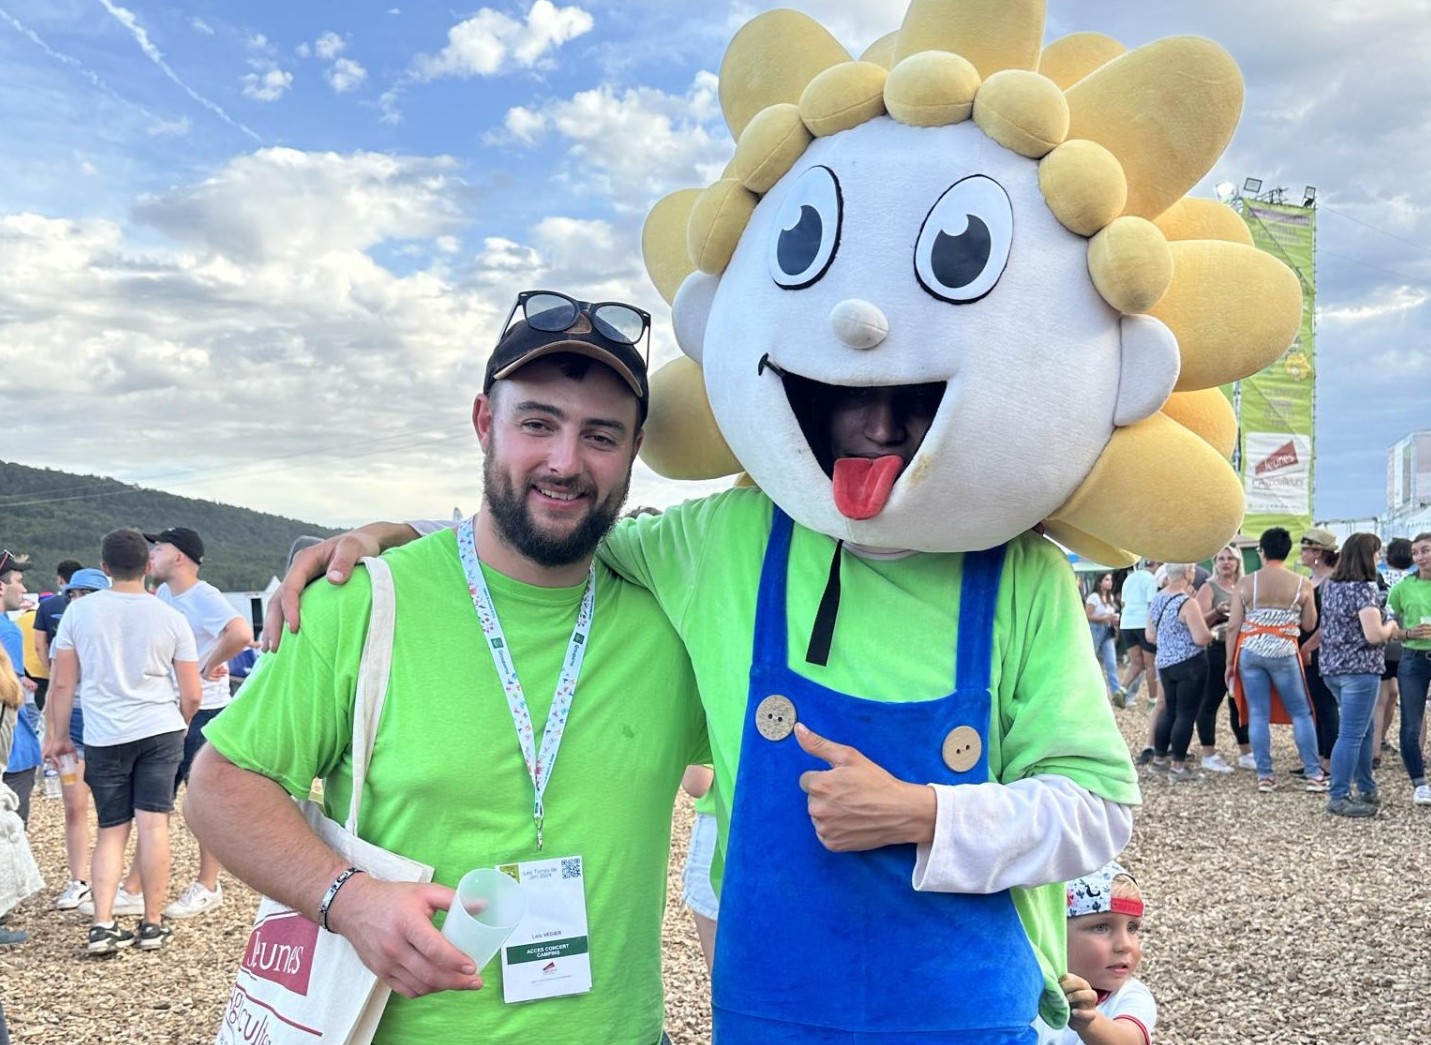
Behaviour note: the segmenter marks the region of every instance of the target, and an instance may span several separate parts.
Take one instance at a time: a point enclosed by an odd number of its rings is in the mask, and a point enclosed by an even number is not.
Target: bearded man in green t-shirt
[[[367,570],[343,588],[321,586],[304,599],[304,630],[258,664],[239,698],[206,729],[208,742],[192,771],[186,814],[195,833],[237,877],[345,938],[392,991],[375,1042],[589,1043],[651,1045],[664,1039],[660,938],[674,794],[687,763],[709,760],[703,717],[685,649],[652,596],[592,560],[596,544],[619,514],[642,433],[648,389],[644,354],[650,318],[638,308],[537,292],[521,294],[488,367],[472,418],[484,455],[484,497],[478,517],[388,555],[397,605],[391,674],[363,794],[359,833],[367,841],[434,868],[432,884],[388,882],[354,870],[312,831],[294,803],[321,776],[328,813],[349,808],[353,775],[353,707],[371,599]],[[469,870],[501,865],[522,880],[529,913],[498,962],[482,969],[440,933],[432,920],[454,902],[454,887]],[[560,893],[538,886],[531,871],[560,867]],[[532,919],[545,919],[524,946],[514,946]]]

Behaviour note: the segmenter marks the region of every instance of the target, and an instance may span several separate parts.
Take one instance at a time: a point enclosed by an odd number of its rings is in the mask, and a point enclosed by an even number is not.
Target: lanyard
[[[594,610],[594,562],[589,570],[576,622],[562,666],[538,754],[534,748],[534,729],[530,712],[477,555],[473,518],[462,520],[457,530],[458,549],[476,613],[509,704],[519,744],[534,790],[533,816],[538,850],[543,849],[544,793],[554,768],[584,658]]]

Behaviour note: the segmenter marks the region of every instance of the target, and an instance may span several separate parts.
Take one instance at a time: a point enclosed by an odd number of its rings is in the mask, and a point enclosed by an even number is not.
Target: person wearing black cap
[[[240,697],[206,730],[209,742],[195,762],[185,809],[190,826],[236,876],[348,939],[364,962],[401,996],[388,999],[375,1042],[532,1040],[647,1045],[663,1040],[660,947],[673,796],[687,764],[709,760],[702,712],[685,649],[653,598],[592,559],[598,541],[619,514],[646,414],[646,313],[618,302],[590,303],[547,292],[522,293],[490,360],[472,417],[483,455],[484,493],[479,515],[385,556],[397,600],[392,667],[360,812],[363,838],[434,867],[432,885],[386,882],[358,873],[317,838],[289,799],[324,775],[328,802],[348,806],[355,683],[375,582],[361,569],[347,586],[315,588],[304,602],[305,628],[256,669]],[[543,935],[509,938],[500,963],[481,969],[432,927],[432,916],[454,903],[454,887],[467,871],[496,864],[515,867]],[[552,961],[510,961],[530,943]]]
[[[227,661],[254,640],[251,625],[217,588],[198,577],[206,549],[200,535],[190,528],[173,527],[156,534],[143,535],[153,545],[149,559],[149,576],[158,586],[156,596],[184,616],[193,632],[198,653],[202,683],[202,705],[189,724],[182,760],[175,774],[175,792],[187,780],[195,755],[204,742],[203,729],[233,698],[228,683]],[[201,843],[197,877],[176,900],[165,907],[163,916],[173,919],[192,918],[222,904],[221,864]],[[140,903],[138,871],[132,869],[119,899]]]

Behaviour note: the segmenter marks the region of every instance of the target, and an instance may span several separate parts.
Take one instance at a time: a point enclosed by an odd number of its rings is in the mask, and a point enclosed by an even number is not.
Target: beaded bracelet
[[[318,907],[319,922],[324,931],[332,932],[328,922],[328,914],[331,905],[342,886],[354,875],[363,872],[361,868],[350,866],[338,874],[327,890]]]

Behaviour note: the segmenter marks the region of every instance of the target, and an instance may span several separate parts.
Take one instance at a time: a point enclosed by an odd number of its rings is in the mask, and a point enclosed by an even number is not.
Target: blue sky
[[[393,2],[218,3],[181,0],[0,0],[0,318],[0,358],[10,386],[0,458],[91,473],[332,523],[475,508],[479,469],[467,419],[488,346],[515,290],[552,284],[645,303],[658,315],[657,360],[675,355],[662,306],[641,270],[637,249],[645,206],[670,189],[709,182],[730,156],[712,76],[732,31],[768,3],[516,2],[466,8]],[[1204,187],[1253,175],[1294,190],[1316,184],[1321,202],[1318,516],[1374,515],[1384,504],[1385,448],[1412,428],[1430,426],[1431,234],[1428,129],[1431,26],[1423,0],[1317,5],[1299,0],[1188,5],[1051,0],[1047,38],[1093,28],[1133,46],[1179,32],[1215,37],[1240,61],[1249,89],[1242,127]],[[810,0],[795,5],[822,19],[854,52],[894,26],[898,6],[874,0]],[[639,471],[632,500],[665,504],[710,487],[668,485]]]

